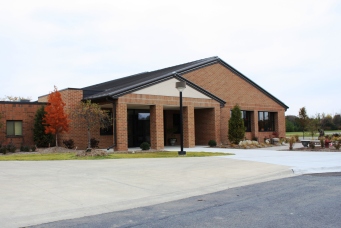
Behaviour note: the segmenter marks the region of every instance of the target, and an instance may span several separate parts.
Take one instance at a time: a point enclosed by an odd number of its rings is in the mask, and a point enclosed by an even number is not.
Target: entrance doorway
[[[138,147],[144,142],[148,142],[150,145],[150,111],[148,110],[134,109],[128,109],[128,147]]]

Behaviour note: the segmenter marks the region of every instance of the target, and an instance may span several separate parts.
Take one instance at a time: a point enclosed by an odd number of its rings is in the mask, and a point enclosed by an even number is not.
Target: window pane
[[[7,121],[7,135],[14,135],[14,122],[12,121]]]
[[[14,131],[15,135],[22,135],[22,122],[20,121],[15,121],[14,124],[15,124],[14,127],[15,130]]]
[[[268,120],[269,118],[268,114],[270,114],[268,112],[264,112],[264,120]]]

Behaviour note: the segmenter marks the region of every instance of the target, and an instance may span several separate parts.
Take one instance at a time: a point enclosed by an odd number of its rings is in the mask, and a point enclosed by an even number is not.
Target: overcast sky
[[[79,88],[142,72],[155,70],[213,56],[218,56],[290,107],[285,115],[297,115],[300,107],[305,106],[310,116],[320,113],[334,114],[341,112],[340,92],[341,86],[341,1],[323,0],[250,0],[170,1],[138,0],[110,1],[100,0],[92,1],[82,0],[78,1],[14,0],[8,1],[0,0],[0,99],[6,95],[30,97],[35,101],[39,96],[50,93],[55,85],[60,89],[69,88]]]

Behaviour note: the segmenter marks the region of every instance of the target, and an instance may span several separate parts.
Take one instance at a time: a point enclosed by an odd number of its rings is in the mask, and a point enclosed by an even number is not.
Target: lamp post
[[[182,97],[182,92],[186,87],[186,82],[182,81],[178,82],[176,82],[176,88],[179,90],[180,94],[180,139],[181,149],[182,150],[178,151],[178,155],[186,155],[186,151],[183,151],[183,114]]]

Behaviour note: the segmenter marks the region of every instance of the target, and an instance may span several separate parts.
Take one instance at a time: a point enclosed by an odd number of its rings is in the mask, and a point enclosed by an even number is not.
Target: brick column
[[[218,145],[222,143],[221,139],[220,124],[221,124],[220,121],[221,120],[220,115],[221,114],[220,109],[219,107],[215,107],[213,111],[214,111],[214,132],[215,136],[214,139],[216,140],[217,144]]]
[[[275,114],[275,131],[277,131],[279,135],[279,137],[285,137],[285,132],[286,134],[285,129],[286,129],[285,120],[286,122],[285,117],[285,111],[283,110],[279,111],[277,111],[279,112]]]
[[[183,129],[184,143],[184,147],[188,147],[187,148],[191,147],[195,147],[195,134],[194,107],[192,106],[186,106],[188,107],[183,107]]]
[[[253,137],[257,137],[258,138],[259,136],[258,131],[259,133],[258,124],[258,110],[254,110],[251,116],[251,129],[252,135]],[[259,138],[258,140],[260,142],[261,142]]]
[[[151,148],[156,150],[163,149],[164,147],[164,130],[163,111],[163,106],[161,105],[151,105],[150,108],[150,132]]]
[[[228,143],[228,122],[230,118],[230,112],[231,108],[226,106],[220,109],[220,137],[221,143],[226,144]]]
[[[118,151],[127,151],[128,149],[128,133],[127,129],[128,125],[127,120],[127,104],[123,103],[117,103],[116,110],[116,126],[117,140],[115,150]]]

